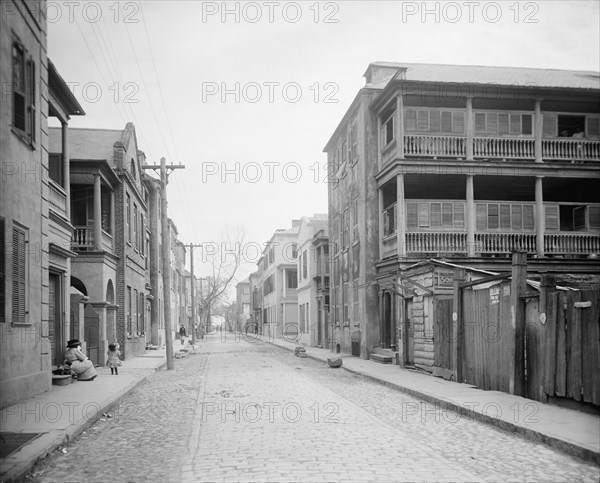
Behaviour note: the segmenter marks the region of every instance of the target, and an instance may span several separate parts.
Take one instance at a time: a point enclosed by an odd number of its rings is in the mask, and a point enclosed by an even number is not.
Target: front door
[[[57,365],[61,365],[64,359],[63,350],[63,337],[62,330],[63,326],[62,315],[62,300],[61,279],[59,274],[50,273],[49,276],[49,336],[51,347],[51,359],[53,364]]]
[[[414,337],[413,314],[413,303],[412,299],[406,299],[405,307],[404,328],[404,337],[403,341],[404,345],[404,365],[414,365]]]

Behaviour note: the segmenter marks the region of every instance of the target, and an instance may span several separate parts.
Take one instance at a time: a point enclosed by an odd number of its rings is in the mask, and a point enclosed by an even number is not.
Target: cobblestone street
[[[232,334],[211,336],[200,345],[200,354],[175,362],[175,371],[160,371],[122,401],[112,412],[62,451],[57,451],[33,468],[29,481],[43,482],[67,481],[451,481],[599,481],[599,468],[548,448],[416,399],[341,369],[332,369],[314,360],[296,358],[293,353],[261,341],[247,342]],[[126,361],[120,372],[127,372]]]

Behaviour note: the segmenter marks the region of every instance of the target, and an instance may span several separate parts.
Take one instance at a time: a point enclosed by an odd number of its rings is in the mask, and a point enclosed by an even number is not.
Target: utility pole
[[[189,243],[190,250],[191,280],[191,288],[192,318],[192,344],[196,345],[195,344],[196,333],[195,302],[195,287],[194,264],[193,251],[195,247],[199,247],[203,245],[199,244],[193,245],[195,244]]]
[[[164,156],[159,165],[144,165],[142,169],[160,169],[161,189],[161,212],[162,260],[164,321],[165,327],[165,338],[167,365],[167,370],[174,370],[173,341],[171,327],[171,298],[170,300],[171,284],[170,255],[170,239],[168,229],[167,204],[166,189],[168,182],[168,177],[170,173],[166,170],[184,169],[185,165],[167,165]]]

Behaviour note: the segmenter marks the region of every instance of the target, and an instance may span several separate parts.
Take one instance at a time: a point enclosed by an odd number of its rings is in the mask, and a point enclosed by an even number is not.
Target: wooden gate
[[[436,298],[434,305],[434,366],[438,368],[450,371],[454,369],[453,359],[454,355],[454,345],[452,313],[453,313],[453,300]],[[441,371],[439,375],[444,375],[445,371]],[[434,368],[434,374],[438,375],[436,370]]]
[[[87,357],[92,361],[95,366],[100,364],[99,343],[99,316],[95,311],[92,306],[88,304],[85,306],[84,315],[84,337],[86,344],[86,349]]]

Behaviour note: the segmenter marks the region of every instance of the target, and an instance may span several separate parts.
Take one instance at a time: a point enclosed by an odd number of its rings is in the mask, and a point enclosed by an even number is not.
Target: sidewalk
[[[496,391],[484,391],[470,385],[453,382],[415,371],[400,368],[392,364],[382,364],[345,354],[339,354],[343,360],[343,368],[418,398],[425,400],[431,406],[401,408],[411,414],[420,414],[424,418],[439,418],[451,421],[457,418],[446,412],[451,408],[461,415],[494,425],[510,432],[519,434],[529,439],[543,443],[577,457],[600,464],[600,417],[575,410],[559,407]],[[307,357],[326,363],[327,358],[335,355],[327,349],[306,347]],[[301,344],[258,336],[264,341],[292,351]]]
[[[128,408],[119,405],[119,401],[140,384],[155,371],[166,366],[166,348],[158,350],[147,350],[143,355],[124,361],[118,376],[110,375],[110,369],[102,366],[97,367],[98,376],[94,382],[74,382],[65,386],[52,386],[50,391],[25,400],[17,404],[5,408],[0,411],[0,430],[7,443],[33,435],[38,435],[0,461],[0,482],[19,481],[36,462],[60,446],[74,439],[108,414],[113,418],[126,415]],[[177,339],[173,344],[175,354],[182,347]],[[5,433],[19,433],[16,436]]]

